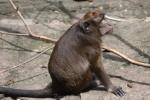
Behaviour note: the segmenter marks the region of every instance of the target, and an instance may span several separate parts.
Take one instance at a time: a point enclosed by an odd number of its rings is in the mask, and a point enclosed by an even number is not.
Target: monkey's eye
[[[90,33],[91,31],[91,23],[93,23],[89,20],[82,22],[81,20],[80,25],[80,26],[84,32],[85,33]]]
[[[88,22],[84,22],[84,28],[88,28],[90,25],[90,23]]]
[[[84,22],[84,29],[86,32],[90,32],[90,23],[88,22]]]

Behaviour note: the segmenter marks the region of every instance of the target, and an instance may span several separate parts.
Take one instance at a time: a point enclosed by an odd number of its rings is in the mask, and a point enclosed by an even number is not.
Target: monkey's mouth
[[[100,31],[102,35],[108,34],[113,32],[113,28],[111,24],[110,24],[104,20],[103,20],[101,24],[100,25]]]

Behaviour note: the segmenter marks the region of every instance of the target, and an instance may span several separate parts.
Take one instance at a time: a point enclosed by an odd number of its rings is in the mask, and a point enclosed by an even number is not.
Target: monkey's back
[[[80,47],[78,43],[80,41],[76,41],[78,40],[78,37],[75,35],[79,34],[74,30],[78,30],[76,29],[76,25],[73,25],[61,38],[56,44],[52,53],[51,56],[48,67],[49,67],[49,71],[52,78],[52,82],[59,84],[63,87],[70,92],[76,93],[79,92],[88,86],[92,79],[92,73],[90,69],[90,64],[88,60],[85,56],[84,53],[84,48],[85,47]],[[78,49],[80,48],[80,52]],[[70,43],[67,42],[70,41]],[[83,48],[83,50],[81,49],[82,48]]]

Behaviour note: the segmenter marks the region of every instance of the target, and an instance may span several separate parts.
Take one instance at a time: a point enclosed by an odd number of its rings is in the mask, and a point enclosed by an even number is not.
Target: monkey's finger
[[[117,96],[121,96],[120,97],[125,95],[125,93],[120,86],[119,88],[118,88],[112,92]]]
[[[117,95],[115,96],[120,96],[120,95],[118,91],[114,91],[113,94]]]
[[[120,92],[121,96],[120,94],[121,97],[125,95],[126,93],[122,90],[120,90]]]
[[[123,95],[119,92],[121,91],[116,91],[113,93],[117,96],[121,96],[120,97]]]
[[[121,89],[122,90],[118,90],[118,95],[121,97],[125,95],[125,92]]]

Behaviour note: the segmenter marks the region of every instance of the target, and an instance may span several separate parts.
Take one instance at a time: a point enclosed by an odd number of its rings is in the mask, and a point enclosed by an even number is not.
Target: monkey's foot
[[[126,94],[123,90],[122,87],[115,87],[112,92],[114,94],[117,96],[123,97],[121,96],[124,96]]]

